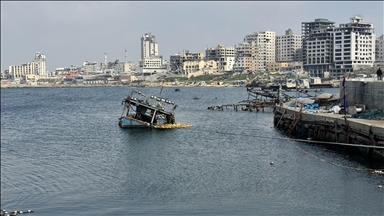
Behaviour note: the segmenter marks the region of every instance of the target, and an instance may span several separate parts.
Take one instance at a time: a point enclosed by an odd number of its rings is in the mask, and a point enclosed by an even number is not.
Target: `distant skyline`
[[[292,29],[294,34],[301,34],[301,23],[312,21],[318,18],[325,18],[334,22],[336,27],[343,23],[348,23],[350,18],[356,15],[364,17],[364,22],[373,22],[376,38],[383,34],[384,25],[383,21],[384,5],[382,1],[323,1],[243,1],[215,1],[209,2],[201,1],[171,2],[129,1],[106,2],[94,1],[85,2],[75,1],[39,2],[1,1],[1,70],[7,70],[9,65],[21,65],[33,60],[36,50],[46,55],[47,70],[52,71],[59,67],[82,66],[83,61],[98,62],[104,62],[104,51],[108,56],[108,61],[125,60],[125,49],[127,49],[127,59],[137,64],[140,57],[140,39],[142,35],[149,32],[155,36],[159,46],[159,54],[169,61],[170,55],[188,50],[192,52],[205,52],[206,47],[212,47],[221,44],[232,46],[243,41],[245,35],[254,32],[270,30],[275,31],[277,35],[283,35],[288,28]]]

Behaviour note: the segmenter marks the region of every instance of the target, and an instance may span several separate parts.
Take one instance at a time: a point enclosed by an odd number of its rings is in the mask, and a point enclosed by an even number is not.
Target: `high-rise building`
[[[378,67],[384,68],[384,35],[381,35],[380,37],[376,39],[375,46],[375,61],[374,65]]]
[[[47,73],[46,68],[46,59],[45,55],[40,53],[41,52],[36,52],[35,55],[35,57],[33,61],[36,65],[36,70],[34,74],[37,75],[42,76],[46,76]]]
[[[326,28],[324,29],[318,29],[314,30],[306,37],[305,42],[303,49],[306,54],[305,58],[303,60],[303,66],[304,70],[308,72],[310,76],[315,77],[324,77],[325,72],[329,72],[333,62],[333,40],[334,28]]]
[[[275,32],[271,31],[267,30],[269,31],[259,32],[255,32],[246,36],[243,41],[246,42],[251,45],[254,40],[254,44],[258,53],[258,57],[257,55],[258,61],[258,70],[262,71],[266,71],[267,62],[268,63],[274,63],[276,58],[275,53]]]
[[[350,22],[345,24],[340,24],[338,28],[335,28],[333,38],[333,64],[330,71],[331,75],[336,77],[355,70],[372,67],[375,60],[375,35],[374,31],[373,24],[365,22],[362,17],[355,16],[350,18]]]
[[[327,19],[319,18],[312,22],[302,22],[302,56],[303,66],[304,70],[309,72],[310,76],[323,76],[324,72],[329,70],[329,66],[332,56],[332,45],[330,40],[333,37],[332,32],[335,22],[330,21]],[[323,64],[320,59],[320,64],[312,61],[313,57],[323,57]],[[319,53],[317,53],[317,48],[319,48]],[[311,52],[308,51],[311,50]],[[313,51],[316,50],[316,52]]]
[[[301,35],[294,35],[291,29],[289,29],[285,31],[285,35],[277,36],[276,37],[276,62],[297,62],[302,61],[302,39]]]
[[[340,76],[358,69],[372,67],[375,60],[375,37],[373,24],[364,22],[362,17],[355,16],[350,18],[350,22],[345,24],[340,24],[339,27],[334,27],[334,23],[330,22],[325,19],[318,19],[310,25],[307,23],[303,23],[303,52],[305,56],[303,63],[304,70],[308,71],[310,76],[319,77],[324,77],[324,72],[329,72],[331,76],[336,77]],[[307,26],[312,26],[312,30],[309,31],[310,27]]]
[[[148,57],[158,56],[158,44],[155,40],[155,36],[150,33],[145,33],[141,38],[141,60],[143,60]]]
[[[155,36],[150,34],[151,33],[145,33],[141,38],[141,58],[139,62],[139,67],[141,71],[144,76],[148,76],[153,75],[159,73],[163,73],[167,72],[167,67],[166,62],[167,61],[163,60],[163,57],[159,55],[157,42],[155,40]]]

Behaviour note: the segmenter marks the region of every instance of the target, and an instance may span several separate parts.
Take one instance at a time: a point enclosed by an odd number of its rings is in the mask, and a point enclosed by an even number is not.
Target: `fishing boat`
[[[168,99],[153,95],[147,98],[141,91],[132,90],[131,95],[127,96],[122,102],[122,105],[124,105],[122,115],[118,120],[118,125],[122,128],[155,128],[163,125],[175,123],[175,116],[174,111],[176,108],[175,102],[171,101]]]

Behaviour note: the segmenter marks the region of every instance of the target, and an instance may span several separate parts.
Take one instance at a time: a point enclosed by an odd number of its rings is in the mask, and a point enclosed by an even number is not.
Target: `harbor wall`
[[[372,82],[364,81],[354,81],[346,80],[346,90],[345,88],[346,95],[346,106],[354,106],[357,104],[364,104],[366,108],[371,110],[374,109],[384,109],[384,81],[370,81]],[[344,93],[344,89],[340,87],[340,98],[343,98]],[[344,99],[341,100],[341,105],[344,106]],[[341,85],[342,87],[342,80]]]
[[[384,146],[384,121],[359,119],[347,118],[343,118],[343,115],[327,113],[318,113],[312,114],[300,112],[300,108],[296,108],[277,106],[274,112],[274,125],[275,127],[284,131],[290,136],[300,139],[317,141],[346,143],[363,145]],[[356,148],[359,153],[384,161],[384,149],[366,148]]]

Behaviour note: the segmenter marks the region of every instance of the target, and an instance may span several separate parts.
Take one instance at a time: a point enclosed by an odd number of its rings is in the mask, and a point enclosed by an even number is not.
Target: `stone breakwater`
[[[301,112],[300,108],[296,109],[284,105],[284,106],[276,106],[274,117],[274,126],[279,129],[286,131],[288,136],[291,136],[306,140],[334,142],[365,145],[374,146],[384,146],[384,120],[370,120],[354,118],[343,118],[343,115],[339,114],[325,113],[316,113],[310,114]],[[358,152],[371,157],[375,157],[384,162],[384,149],[366,148],[360,148]]]

